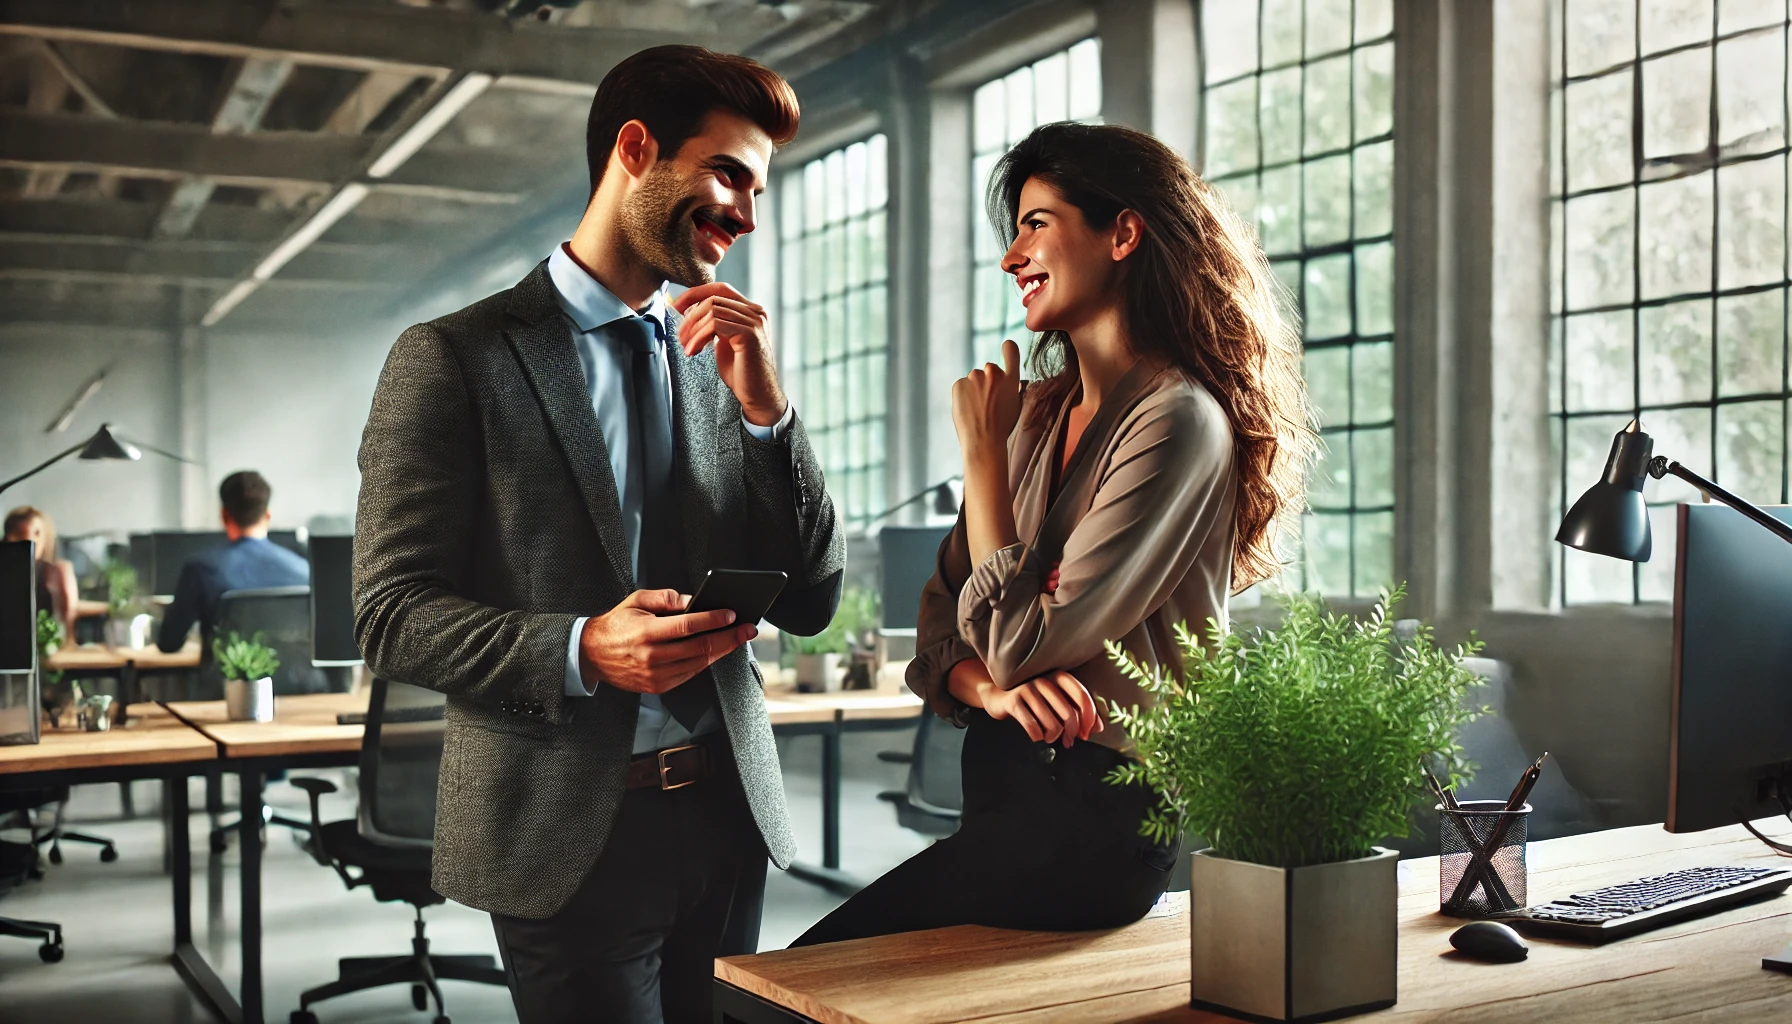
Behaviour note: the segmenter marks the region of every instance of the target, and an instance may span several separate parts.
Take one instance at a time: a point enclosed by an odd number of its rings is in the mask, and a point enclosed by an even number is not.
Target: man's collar
[[[605,324],[638,315],[648,317],[657,323],[663,337],[666,333],[666,305],[663,291],[656,290],[647,308],[638,313],[615,295],[587,271],[572,257],[564,243],[554,249],[547,261],[548,274],[558,304],[581,331],[588,332]]]

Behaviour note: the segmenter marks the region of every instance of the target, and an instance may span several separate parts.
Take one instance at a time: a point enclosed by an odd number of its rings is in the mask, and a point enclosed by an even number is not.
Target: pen
[[[1522,808],[1532,789],[1538,780],[1544,760],[1549,756],[1546,750],[1522,776],[1510,795],[1505,807],[1506,811],[1516,811]]]
[[[1458,809],[1458,804],[1451,792],[1443,787],[1440,782],[1427,766],[1422,764],[1421,767],[1429,786],[1437,797],[1441,805],[1447,809],[1453,810]]]

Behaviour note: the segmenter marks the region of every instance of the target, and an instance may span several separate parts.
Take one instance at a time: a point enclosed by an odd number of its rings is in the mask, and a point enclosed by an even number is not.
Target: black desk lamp
[[[148,445],[136,445],[118,438],[112,431],[111,424],[102,424],[91,438],[64,451],[24,473],[0,484],[0,493],[20,482],[33,476],[65,458],[78,452],[82,460],[124,460],[135,461],[141,458],[140,447],[180,462],[190,461]]]
[[[867,521],[867,526],[874,524],[915,503],[931,496],[933,500],[932,509],[936,515],[956,515],[959,510],[959,501],[949,485],[963,478],[956,474],[924,489],[877,514]]]
[[[1652,455],[1653,438],[1641,429],[1639,418],[1615,435],[1602,479],[1581,495],[1565,516],[1554,539],[1564,545],[1602,555],[1639,562],[1649,561],[1652,551],[1651,525],[1642,495],[1646,475],[1658,479],[1671,474],[1689,482],[1706,495],[1729,506],[1791,544],[1792,527],[1675,461]]]

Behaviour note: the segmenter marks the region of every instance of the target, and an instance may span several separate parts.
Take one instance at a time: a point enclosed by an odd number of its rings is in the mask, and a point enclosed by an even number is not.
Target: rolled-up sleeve
[[[957,633],[981,659],[996,684],[1006,689],[1051,670],[1074,668],[1102,655],[1104,641],[1123,637],[1165,603],[1214,529],[1230,531],[1234,484],[1231,433],[1216,403],[1186,398],[1141,407],[1127,426],[1088,510],[1071,531],[1058,560],[1059,582],[1053,594],[1043,592],[1050,566],[1039,552],[1019,543],[997,550],[975,568],[957,595]]]
[[[950,672],[960,661],[977,658],[977,652],[959,637],[957,625],[957,594],[969,572],[968,548],[962,512],[959,521],[941,545],[936,556],[936,571],[924,586],[917,618],[916,655],[906,670],[905,680],[910,689],[924,700],[931,712],[961,728],[966,724],[969,708],[950,693],[948,685]]]

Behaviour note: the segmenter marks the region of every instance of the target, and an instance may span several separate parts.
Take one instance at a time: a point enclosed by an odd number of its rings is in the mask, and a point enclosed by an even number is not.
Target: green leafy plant
[[[250,639],[244,639],[234,631],[213,641],[213,656],[219,670],[225,680],[252,681],[271,676],[278,668],[280,663],[275,651],[263,643],[265,635],[258,632]]]
[[[1145,782],[1163,798],[1142,824],[1141,833],[1163,842],[1187,830],[1205,837],[1218,856],[1282,868],[1362,858],[1384,837],[1406,835],[1415,798],[1424,791],[1421,764],[1440,766],[1453,784],[1469,772],[1455,738],[1458,727],[1486,710],[1465,706],[1464,695],[1480,680],[1461,662],[1483,648],[1476,638],[1449,651],[1438,648],[1428,626],[1405,645],[1395,641],[1389,617],[1404,595],[1404,587],[1385,593],[1366,621],[1326,613],[1317,596],[1288,595],[1281,627],[1228,634],[1210,619],[1206,645],[1182,626],[1176,631],[1183,661],[1182,679],[1143,668],[1111,641],[1106,648],[1124,672],[1157,699],[1149,709],[1111,707],[1111,716],[1135,741],[1140,760],[1115,769],[1109,782]]]
[[[102,570],[107,588],[107,598],[110,614],[115,617],[130,617],[145,609],[138,572],[127,563],[114,559],[107,562]]]
[[[36,639],[40,666],[47,664],[47,659],[61,648],[66,640],[66,629],[64,623],[59,620],[47,609],[40,609],[37,614],[36,625]],[[62,680],[64,672],[41,667],[43,685],[58,686]]]
[[[848,653],[855,644],[864,645],[866,635],[877,628],[881,621],[880,601],[876,591],[863,587],[846,587],[843,592],[840,605],[828,627],[820,633],[810,637],[792,636],[798,654]]]

